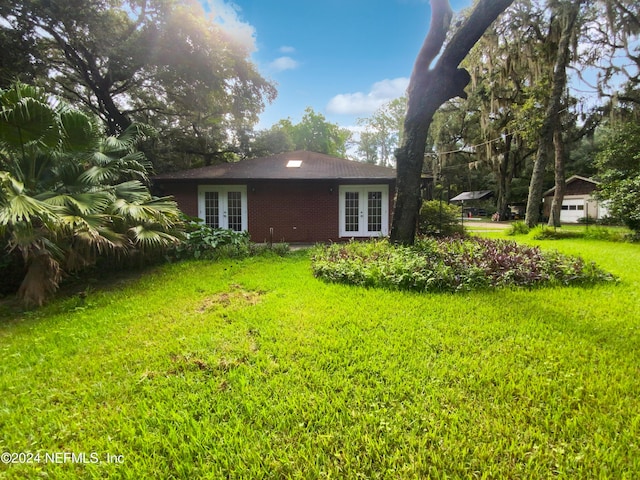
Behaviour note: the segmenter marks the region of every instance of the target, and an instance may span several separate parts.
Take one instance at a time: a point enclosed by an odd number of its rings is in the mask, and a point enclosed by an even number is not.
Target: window
[[[230,229],[236,231],[247,231],[247,201],[246,186],[222,186],[200,185],[198,191],[198,216],[204,220],[205,224],[215,228],[221,228]]]
[[[340,212],[340,219],[339,232],[341,237],[370,237],[388,234],[389,197],[387,185],[355,185],[353,186],[340,186],[339,190],[340,198],[339,204]]]

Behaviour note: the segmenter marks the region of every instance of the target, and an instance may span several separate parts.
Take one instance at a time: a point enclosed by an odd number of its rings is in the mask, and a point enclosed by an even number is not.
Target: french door
[[[340,198],[339,205],[340,210],[339,227],[339,233],[341,237],[368,237],[383,236],[388,234],[389,207],[388,190],[388,185],[356,185],[354,186],[340,186],[339,191]]]
[[[198,191],[198,217],[204,220],[205,224],[213,228],[222,228],[237,231],[245,231],[248,229],[247,224],[247,193],[246,186],[204,186],[200,185]]]

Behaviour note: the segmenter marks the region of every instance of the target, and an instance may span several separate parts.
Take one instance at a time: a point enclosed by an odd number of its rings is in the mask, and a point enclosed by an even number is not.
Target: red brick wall
[[[248,228],[252,242],[268,242],[309,243],[345,240],[339,237],[339,204],[338,181],[302,181],[298,182],[276,181],[251,181],[247,182]],[[176,183],[157,185],[158,195],[173,195],[181,210],[187,215],[198,216],[197,183]],[[390,187],[389,196],[389,211],[392,211],[394,191]],[[351,185],[355,182],[343,182]],[[236,185],[242,182],[231,182]]]
[[[253,182],[248,185],[248,226],[252,241],[261,242],[272,240],[276,242],[309,242],[338,240],[338,183],[329,181],[303,182],[273,182]],[[270,236],[270,229],[273,229],[273,237]]]
[[[154,193],[161,196],[172,195],[178,204],[181,211],[187,215],[197,217],[198,213],[198,201],[197,194],[198,186],[194,183],[177,183],[162,183],[164,184],[154,186]]]

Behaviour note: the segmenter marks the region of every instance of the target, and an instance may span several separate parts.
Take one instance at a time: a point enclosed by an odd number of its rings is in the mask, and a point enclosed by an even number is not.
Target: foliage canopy
[[[23,46],[33,46],[24,54],[36,64],[44,62],[48,66],[46,74],[39,77],[50,89],[99,117],[111,135],[121,134],[135,121],[151,125],[161,133],[154,141],[144,145],[151,159],[163,168],[173,168],[212,162],[223,157],[226,151],[238,151],[266,103],[276,97],[275,87],[262,77],[249,59],[250,47],[233,37],[219,24],[214,21],[214,13],[207,15],[199,3],[174,0],[118,0],[107,2],[88,2],[81,0],[58,2],[41,2],[37,0],[26,0],[19,2],[0,2],[0,18],[4,20],[3,31],[9,39],[18,35]],[[21,71],[15,69],[14,74],[19,77]]]

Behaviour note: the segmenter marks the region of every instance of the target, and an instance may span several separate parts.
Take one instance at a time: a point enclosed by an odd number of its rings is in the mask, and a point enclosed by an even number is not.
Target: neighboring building
[[[338,241],[345,239],[371,237],[388,235],[394,194],[396,173],[394,169],[352,161],[307,151],[296,151],[260,158],[158,175],[153,180],[156,190],[163,195],[173,195],[184,214],[201,218],[210,226],[249,232],[252,242],[273,241],[277,242],[302,243]]]
[[[566,180],[566,188],[562,206],[560,219],[561,223],[578,223],[579,220],[588,217],[589,219],[598,220],[609,215],[605,204],[595,198],[594,194],[597,189],[598,182],[592,179],[575,175]],[[545,218],[549,218],[555,187],[544,192],[544,203],[543,210]]]

